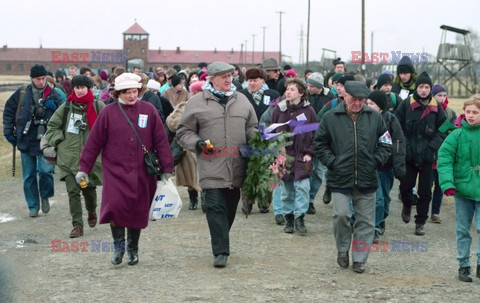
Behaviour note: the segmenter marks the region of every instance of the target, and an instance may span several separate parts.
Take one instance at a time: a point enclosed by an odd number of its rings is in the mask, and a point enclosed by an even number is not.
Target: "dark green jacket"
[[[346,111],[345,104],[341,103],[335,108],[326,113],[316,133],[314,140],[314,148],[315,156],[328,168],[327,185],[334,192],[349,192],[355,188],[363,191],[372,192],[376,191],[378,184],[377,167],[383,166],[389,159],[392,151],[391,139],[384,120],[381,114],[365,106],[355,122]]]

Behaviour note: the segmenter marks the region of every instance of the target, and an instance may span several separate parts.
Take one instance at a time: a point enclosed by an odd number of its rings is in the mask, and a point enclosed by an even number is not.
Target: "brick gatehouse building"
[[[222,61],[247,67],[260,64],[264,57],[279,57],[279,52],[265,52],[259,51],[254,53],[252,59],[252,51],[219,51],[215,49],[209,50],[181,50],[179,46],[176,50],[149,49],[149,34],[136,22],[123,33],[123,49],[74,49],[66,48],[62,49],[56,48],[10,48],[5,44],[0,50],[0,75],[23,75],[28,74],[31,67],[35,64],[43,64],[49,70],[53,72],[58,69],[65,69],[73,65],[79,67],[86,66],[96,71],[105,69],[109,71],[116,66],[126,66],[129,70],[133,66],[139,66],[145,71],[149,71],[155,66],[160,66],[167,68],[177,64],[184,68],[195,68],[199,62],[210,63],[216,61]]]

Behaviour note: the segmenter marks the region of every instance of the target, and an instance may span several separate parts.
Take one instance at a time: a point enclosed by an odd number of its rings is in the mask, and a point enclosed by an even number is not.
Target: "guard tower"
[[[450,96],[462,97],[466,97],[476,93],[478,89],[477,79],[474,59],[471,51],[469,37],[469,31],[445,25],[440,26],[442,30],[441,42],[438,49],[437,58],[438,65],[435,69],[434,77],[434,82],[442,84],[448,88]],[[452,32],[463,36],[463,39],[458,39],[456,44],[447,43],[447,32]]]
[[[336,51],[334,50],[323,48],[322,49],[321,66],[320,66],[323,70],[325,72],[332,70],[333,65],[333,61],[337,58],[336,53]],[[333,58],[331,58],[331,55],[324,56],[327,54],[333,54]]]

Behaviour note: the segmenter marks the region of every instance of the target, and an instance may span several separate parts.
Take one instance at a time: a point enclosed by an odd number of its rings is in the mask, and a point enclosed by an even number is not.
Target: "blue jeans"
[[[309,198],[310,182],[309,177],[301,180],[296,180],[288,182],[284,182],[284,186],[282,194],[282,207],[284,215],[293,214],[297,218],[305,214],[308,209],[309,203]]]
[[[456,216],[456,231],[457,253],[457,258],[460,267],[470,266],[470,250],[472,239],[470,232],[470,227],[472,223],[472,219],[474,218],[474,223],[477,234],[477,265],[480,265],[480,201],[471,200],[455,195],[454,200],[455,200]]]
[[[394,178],[393,170],[384,171],[378,170],[378,181],[379,185],[377,189],[376,196],[376,201],[375,224],[375,228],[378,232],[381,229],[380,224],[388,217],[389,213],[389,209],[391,200],[390,196],[390,192],[393,186]]]
[[[279,182],[278,186],[274,189],[273,194],[273,209],[274,215],[279,215],[277,214],[283,215],[282,204],[282,200],[281,202],[282,197],[283,187],[283,182]]]
[[[24,191],[25,198],[28,206],[31,211],[38,211],[40,207],[40,198],[51,198],[54,194],[54,178],[53,180],[54,165],[47,163],[43,156],[33,156],[26,154],[28,153],[21,152],[22,172],[23,175]],[[37,172],[39,180],[37,182]]]
[[[314,158],[313,161],[313,169],[312,174],[310,178],[310,189],[309,193],[310,203],[313,203],[322,183],[322,180],[325,180],[326,172],[327,168],[322,164],[318,158]]]

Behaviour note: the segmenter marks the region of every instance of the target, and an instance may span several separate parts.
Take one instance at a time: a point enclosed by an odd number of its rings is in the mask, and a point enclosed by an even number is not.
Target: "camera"
[[[43,99],[39,99],[38,102],[39,103],[35,105],[34,112],[33,114],[36,120],[39,119],[43,119],[45,116],[46,110],[44,105],[44,101]]]
[[[76,119],[74,122],[74,127],[75,127],[81,130],[85,130],[87,125],[84,121],[80,119]]]

